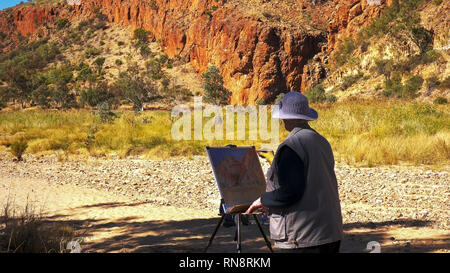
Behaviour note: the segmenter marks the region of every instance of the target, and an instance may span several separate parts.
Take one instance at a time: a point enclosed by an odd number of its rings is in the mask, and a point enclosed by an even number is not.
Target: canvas
[[[207,151],[221,197],[225,206],[225,211],[229,212],[240,211],[244,210],[250,206],[250,204],[264,193],[266,188],[266,181],[256,152],[255,147],[228,147],[206,147]]]

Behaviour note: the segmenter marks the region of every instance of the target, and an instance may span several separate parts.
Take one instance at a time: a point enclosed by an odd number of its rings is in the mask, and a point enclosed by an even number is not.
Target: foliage
[[[28,143],[23,139],[22,139],[14,141],[10,146],[11,152],[14,155],[18,161],[22,161],[22,156],[28,147]]]
[[[118,96],[131,102],[135,111],[143,111],[143,102],[147,99],[152,95],[156,94],[156,90],[152,82],[145,75],[141,75],[140,71],[140,67],[136,64],[132,64],[128,66],[127,71],[122,73],[117,80],[114,85],[115,92]]]
[[[338,99],[335,95],[331,94],[326,97],[326,102],[331,104],[332,103],[338,102],[337,101]]]
[[[76,231],[71,227],[65,224],[55,223],[50,224],[45,221],[43,215],[37,214],[31,204],[27,201],[24,210],[17,214],[13,203],[7,199],[0,217],[0,225],[1,229],[0,236],[0,253],[65,253],[69,252],[66,248],[68,242],[73,241],[82,242],[83,233]]]
[[[133,35],[133,39],[136,40],[136,46],[137,48],[143,44],[148,44],[149,40],[148,36],[149,34],[149,32],[142,28],[138,28],[134,30]]]
[[[343,91],[347,89],[353,85],[355,83],[361,78],[363,77],[363,74],[361,73],[359,73],[355,75],[350,75],[343,78],[343,82],[341,86],[341,88]]]
[[[70,26],[70,21],[66,18],[62,18],[58,20],[55,25],[56,25],[57,29],[60,30],[64,28],[68,28],[66,27]]]
[[[152,53],[148,45],[145,44],[141,44],[139,47],[139,49],[141,56],[146,58],[147,57],[151,55]]]
[[[96,65],[98,72],[99,73],[100,73],[103,66],[103,63],[104,65],[106,59],[103,57],[98,57],[94,62],[95,66]]]
[[[450,136],[450,113],[447,105],[432,104],[413,101],[390,99],[374,99],[370,100],[341,100],[333,104],[315,104],[311,106],[318,111],[321,118],[311,123],[312,127],[328,139],[337,158],[358,165],[372,166],[378,164],[397,164],[402,162],[415,164],[449,164],[450,144],[447,140]],[[154,158],[199,155],[204,154],[204,146],[223,146],[228,144],[261,146],[264,141],[234,140],[219,140],[207,141],[200,140],[178,141],[173,140],[171,134],[171,119],[169,111],[146,111],[138,115],[128,112],[116,112],[118,117],[111,123],[100,123],[99,117],[90,111],[80,110],[58,111],[41,111],[23,111],[3,113],[0,117],[0,133],[7,137],[11,137],[20,131],[29,142],[28,153],[36,153],[58,150],[65,141],[71,143],[70,153],[94,155],[110,153],[126,156],[131,151]],[[280,139],[286,137],[288,133],[280,126]],[[88,153],[86,143],[88,136],[92,136],[89,145]],[[91,126],[98,126],[94,133],[90,131]],[[205,122],[210,118],[205,118]]]
[[[448,102],[449,101],[445,98],[440,96],[438,97],[436,97],[433,101],[434,104],[447,104]]]
[[[356,49],[356,46],[354,41],[352,38],[346,37],[336,51],[334,55],[335,60],[337,65],[340,66],[344,64],[348,61],[350,57],[352,52]]]
[[[80,103],[83,107],[86,102],[89,106],[94,107],[104,102],[108,102],[108,101],[112,103],[112,101],[115,97],[113,93],[109,92],[108,88],[106,83],[101,83],[96,86],[97,87],[90,88],[86,90],[83,90],[80,95]]]
[[[90,58],[100,55],[100,54],[102,51],[101,49],[97,48],[90,48],[86,50],[85,51],[85,56],[86,58]]]
[[[417,46],[419,47],[420,53],[421,54],[422,54],[432,49],[433,37],[433,30],[428,30],[422,27],[412,27],[411,29],[411,33],[412,39]]]
[[[323,87],[319,84],[306,90],[305,95],[310,103],[324,102],[326,99],[325,91]]]
[[[385,89],[382,94],[387,97],[406,98],[414,98],[417,96],[417,92],[421,87],[423,83],[423,78],[417,75],[413,76],[406,81],[404,86],[401,81],[401,77],[397,74],[390,79],[385,81]]]
[[[117,115],[112,112],[109,105],[107,101],[102,101],[104,102],[99,103],[97,107],[98,108],[97,113],[97,114],[99,117],[101,123],[109,123],[113,121],[117,116]]]
[[[202,74],[204,94],[204,98],[206,102],[211,103],[217,105],[224,105],[228,103],[231,92],[225,89],[223,85],[224,82],[219,69],[217,66],[212,65],[208,67],[207,71]]]

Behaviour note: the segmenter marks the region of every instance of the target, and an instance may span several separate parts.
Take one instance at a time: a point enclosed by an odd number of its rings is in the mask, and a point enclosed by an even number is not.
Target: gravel
[[[166,160],[152,160],[135,157],[120,159],[112,157],[106,158],[91,158],[83,160],[72,159],[60,162],[56,155],[35,156],[27,154],[22,162],[14,162],[9,153],[0,153],[0,178],[16,177],[43,179],[56,184],[74,184],[82,187],[99,189],[128,197],[132,201],[148,202],[163,206],[167,205],[217,211],[220,198],[210,166],[208,158],[204,156],[196,156],[189,159],[181,158]],[[338,162],[335,169],[338,182],[344,223],[378,222],[410,220],[422,221],[433,227],[449,229],[450,220],[450,178],[447,166],[441,170],[430,170],[425,167],[397,166],[382,166],[367,168],[357,168]],[[261,161],[265,172],[269,166],[267,162]]]

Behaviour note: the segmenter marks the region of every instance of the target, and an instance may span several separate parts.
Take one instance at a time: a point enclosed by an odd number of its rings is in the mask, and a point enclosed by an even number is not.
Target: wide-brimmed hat
[[[318,113],[313,109],[309,107],[309,104],[307,99],[304,95],[299,92],[289,92],[284,95],[282,100],[275,106],[279,106],[273,108],[272,115],[273,118],[284,119],[299,119],[311,121],[312,120],[316,120],[318,117]]]

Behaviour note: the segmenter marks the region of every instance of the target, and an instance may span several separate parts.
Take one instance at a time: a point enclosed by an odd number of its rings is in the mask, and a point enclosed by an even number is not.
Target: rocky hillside
[[[3,51],[9,51],[26,37],[44,37],[52,34],[52,25],[63,17],[75,22],[102,14],[105,19],[115,24],[148,30],[151,40],[158,42],[164,52],[171,58],[178,58],[188,63],[199,74],[203,73],[211,63],[219,67],[224,80],[224,86],[232,92],[232,103],[251,103],[270,102],[280,93],[289,90],[303,90],[323,82],[327,91],[342,96],[337,89],[348,76],[363,74],[371,79],[378,75],[368,74],[377,59],[393,56],[390,51],[397,50],[401,56],[397,58],[407,58],[418,54],[413,45],[405,52],[403,44],[384,35],[372,36],[370,42],[358,43],[359,49],[354,45],[345,54],[358,56],[351,62],[345,61],[346,67],[341,59],[338,68],[332,55],[345,49],[347,39],[355,39],[362,29],[370,27],[387,7],[398,4],[397,0],[251,0],[247,1],[237,0],[181,0],[82,0],[80,5],[70,5],[65,1],[40,0],[14,7],[0,12],[0,28]],[[442,65],[428,74],[438,74],[436,80],[442,83],[448,74],[446,69],[448,48],[448,1],[423,1],[412,9],[420,15],[419,25],[432,32],[432,48],[440,51]],[[391,48],[373,53],[376,48],[385,46],[384,41],[391,42]],[[380,79],[370,83],[372,87],[380,84]],[[345,87],[343,96],[360,91],[347,92]]]

